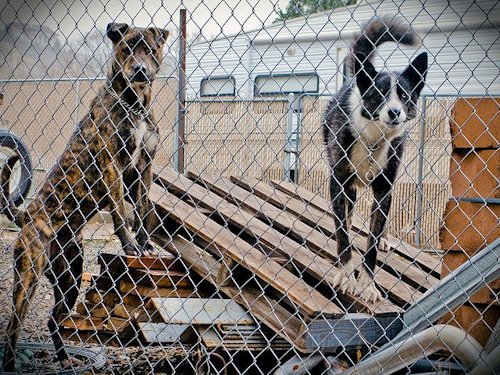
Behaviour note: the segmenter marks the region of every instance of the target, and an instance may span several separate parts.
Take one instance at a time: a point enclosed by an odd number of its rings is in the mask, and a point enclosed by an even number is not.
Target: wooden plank
[[[211,175],[204,174],[203,176],[196,178],[201,179],[215,191],[224,196],[230,195],[238,204],[250,210],[253,215],[267,215],[263,217],[274,224],[279,223],[288,225],[288,233],[293,232],[297,226],[301,226],[304,233],[314,233],[315,235],[306,237],[304,240],[319,253],[336,259],[336,243],[323,233],[316,230],[303,223],[297,218],[291,218],[289,214],[273,206],[262,199],[257,197],[240,187],[235,185],[228,181]],[[411,286],[403,284],[400,279],[390,274],[382,269],[376,271],[375,278],[376,282],[394,299],[399,303],[403,305],[419,297],[420,293]],[[352,255],[355,266],[359,265],[362,261],[361,256],[354,251]],[[354,238],[354,245],[364,250],[365,246],[358,235],[358,239]],[[406,264],[402,267],[398,267],[404,272],[408,273],[412,271]],[[384,309],[383,306],[375,304],[380,309]],[[316,242],[310,242],[313,236]],[[383,260],[379,264],[384,265]],[[286,250],[288,245],[283,247]]]
[[[160,186],[154,184],[150,190],[150,197],[154,203],[168,213],[171,217],[197,236],[208,243],[212,243],[227,255],[240,264],[250,270],[265,282],[270,284],[278,291],[290,299],[304,315],[313,316],[324,314],[332,316],[339,313],[339,308],[318,292],[274,261],[269,259],[263,254],[242,239],[214,221],[199,213],[189,205],[177,198]]]
[[[105,292],[95,289],[90,289],[86,292],[85,299],[94,305],[103,304],[108,307],[108,311],[111,311],[115,305],[120,304],[124,304],[128,306],[134,307],[138,307],[145,306],[149,308],[147,304],[147,299],[133,294],[122,295],[112,292]]]
[[[77,314],[65,314],[60,317],[60,326],[71,329],[75,329],[81,331],[105,331],[120,332],[129,326],[128,320],[115,317],[111,316],[105,319],[97,318],[95,317]]]
[[[120,301],[120,296],[115,293],[104,293],[98,289],[92,288],[87,291],[85,296],[86,300],[96,305],[99,304],[103,304],[111,308]]]
[[[218,213],[232,224],[258,239],[264,245],[284,256],[292,258],[296,265],[319,281],[324,282],[331,287],[335,275],[338,271],[331,261],[323,258],[261,221],[253,214],[248,213],[199,185],[195,184],[185,177],[174,172],[162,171],[158,176],[173,191],[187,195],[197,203]],[[346,295],[350,305],[355,304],[355,308],[376,313],[393,313],[401,310],[386,300],[375,303],[368,303],[353,295]],[[290,225],[295,228],[293,221],[287,218],[287,214],[280,212],[270,218],[275,223],[282,225]],[[254,206],[255,210],[277,210],[273,207],[254,197],[256,201]],[[332,242],[323,235],[302,224],[305,233],[316,234],[327,242]],[[232,192],[239,203],[247,199],[240,199],[236,190],[241,189],[235,186]],[[318,250],[329,245],[322,243],[318,246],[314,245]],[[394,282],[388,290],[394,291]],[[200,180],[206,177],[201,175]],[[214,181],[209,181],[210,186]]]
[[[160,313],[165,323],[176,324],[209,325],[231,324],[246,325],[256,324],[254,320],[241,306],[231,299],[195,298],[153,298],[152,301],[156,308]]]
[[[90,315],[96,318],[105,318],[111,315],[111,311],[112,311],[110,307],[103,304],[96,304],[89,302],[81,303],[77,304],[76,312],[81,315],[87,316]]]
[[[147,300],[149,301],[143,306],[132,307],[125,304],[117,304],[114,308],[112,312],[113,315],[123,319],[132,320],[136,322],[161,322],[163,321],[159,313],[156,309],[151,300]]]
[[[154,287],[150,287],[143,285],[137,285],[133,283],[122,280],[121,279],[119,287],[120,291],[125,294],[129,293],[135,295],[145,298],[177,297],[185,297],[196,296],[196,292],[190,288],[180,288],[160,287],[162,288]]]
[[[221,286],[217,285],[217,276],[222,266],[212,255],[198,247],[196,244],[181,237],[177,236],[172,239],[155,236],[155,240],[161,244],[168,247],[170,251],[177,252],[182,259],[190,269],[215,286],[226,295],[245,307],[258,319],[279,335],[291,343],[304,350],[303,345],[307,330],[303,319],[296,316],[299,313],[292,314],[280,305],[279,302],[265,295],[259,290],[253,288],[247,287],[241,289],[237,287]]]
[[[154,258],[130,256],[122,254],[105,253],[101,253],[98,258],[99,264],[106,269],[111,269],[124,270],[125,268],[130,269],[166,270],[175,270],[181,272],[185,270],[175,256],[162,254],[161,257]]]
[[[156,270],[134,269],[130,269],[128,273],[132,282],[134,283],[151,287],[171,287],[183,288],[192,287],[192,284],[188,276],[185,272],[173,271]]]
[[[242,288],[236,287],[219,287],[220,291],[242,305],[246,307],[253,316],[296,347],[300,351],[304,353],[310,353],[320,349],[325,352],[334,352],[345,343],[335,341],[337,330],[342,333],[342,337],[354,346],[366,346],[367,339],[380,344],[384,343],[397,334],[402,327],[399,318],[385,314],[379,319],[366,314],[348,314],[348,318],[326,319],[319,317],[306,324],[305,320],[296,316],[297,312],[292,314],[286,310],[275,300],[266,296],[259,290],[247,287]],[[220,272],[221,264],[215,260],[213,256],[193,243],[180,237],[176,237],[172,240],[157,238],[159,242],[169,247],[169,251],[178,252],[190,269],[217,286],[216,275]],[[352,329],[354,323],[357,330]],[[348,332],[352,337],[347,338]],[[388,335],[383,334],[385,329]],[[363,320],[368,323],[363,325]],[[378,340],[375,335],[379,335]]]
[[[413,286],[428,289],[440,282],[438,278],[431,275],[424,271],[416,264],[406,261],[391,251],[387,252],[378,251],[377,264],[384,269],[388,270],[402,278]],[[297,223],[299,219],[304,219],[300,212],[308,212],[308,206],[276,190],[270,185],[251,177],[242,177],[236,182],[241,186],[250,191],[250,190],[267,202],[275,204],[283,209],[292,211],[297,217],[292,221]],[[354,246],[359,250],[365,253],[367,239],[353,233],[350,237]],[[333,231],[334,225],[333,220],[326,220],[322,220],[309,222],[314,227],[319,226],[322,231]],[[292,202],[297,204],[294,208]],[[324,246],[322,242],[319,246]]]
[[[427,272],[432,273],[434,277],[439,277],[439,271],[441,263],[439,259],[435,258],[419,249],[413,247],[409,244],[405,243],[400,246],[401,241],[392,236],[388,236],[389,243],[391,244],[391,250],[410,260],[418,262],[421,268]],[[330,202],[318,195],[302,187],[286,181],[271,181],[272,185],[279,190],[312,207],[321,212],[325,213],[331,217],[333,217],[330,206]],[[353,227],[367,237],[365,225],[354,218]],[[334,228],[330,228],[328,232],[333,233]]]

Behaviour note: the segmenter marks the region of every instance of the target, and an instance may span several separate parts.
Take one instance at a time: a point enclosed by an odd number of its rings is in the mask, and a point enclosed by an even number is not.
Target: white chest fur
[[[131,162],[133,166],[136,166],[140,158],[140,155],[143,149],[150,154],[151,158],[153,157],[157,147],[159,140],[158,133],[153,129],[149,127],[145,121],[141,121],[134,129],[133,135],[135,143],[135,147],[133,152],[131,156]]]
[[[357,178],[355,182],[363,187],[369,185],[374,178],[379,174],[386,165],[388,158],[389,143],[387,141],[383,141],[379,144],[375,146],[369,146],[360,138],[355,143],[352,149],[350,157],[351,167]]]

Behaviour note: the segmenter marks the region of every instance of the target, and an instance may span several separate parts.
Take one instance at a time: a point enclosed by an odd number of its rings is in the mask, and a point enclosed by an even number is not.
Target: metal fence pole
[[[291,174],[292,160],[291,153],[295,152],[296,145],[294,145],[292,140],[293,128],[293,120],[294,112],[293,105],[295,96],[292,92],[288,96],[288,107],[286,128],[285,137],[285,162],[284,160],[285,177],[287,180],[292,181]]]
[[[415,230],[415,244],[418,249],[421,245],[420,243],[421,231],[420,227],[421,223],[422,208],[423,200],[423,170],[425,143],[425,126],[426,122],[425,115],[426,117],[427,98],[424,94],[422,97],[422,111],[420,119],[420,135],[418,167],[417,184],[417,198],[416,207]]]
[[[177,171],[181,173],[184,172],[185,164],[185,154],[184,150],[185,146],[185,123],[186,107],[185,109],[186,101],[186,41],[187,35],[186,24],[187,20],[186,15],[186,9],[180,9],[180,23],[179,28],[180,32],[179,39],[179,47],[178,74],[179,78],[178,85],[178,114],[175,138],[176,142],[175,149],[175,158],[176,162],[175,164]]]
[[[81,105],[80,90],[80,79],[77,79],[76,82],[76,88],[75,86],[76,95],[75,109],[73,113],[74,113],[74,119],[75,127],[77,126],[78,122],[79,106]]]

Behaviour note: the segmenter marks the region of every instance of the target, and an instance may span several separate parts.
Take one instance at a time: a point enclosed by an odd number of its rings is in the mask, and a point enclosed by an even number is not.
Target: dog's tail
[[[20,156],[17,153],[8,159],[6,163],[1,170],[0,175],[0,212],[6,215],[9,220],[15,222],[18,226],[22,226],[23,218],[23,211],[17,208],[12,199],[10,192],[10,181],[15,164],[20,160]]]
[[[348,67],[351,74],[355,75],[355,60],[359,61],[363,65],[366,61],[373,62],[374,56],[374,52],[378,46],[386,42],[395,42],[407,45],[416,46],[419,44],[419,39],[416,33],[411,29],[410,25],[405,23],[399,18],[392,16],[383,16],[374,18],[363,27],[361,32],[354,37],[351,53],[348,59]]]

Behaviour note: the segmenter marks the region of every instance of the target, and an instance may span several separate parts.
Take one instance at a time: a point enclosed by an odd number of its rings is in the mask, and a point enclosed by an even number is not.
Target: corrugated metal
[[[357,5],[308,17],[306,21],[302,18],[270,25],[263,28],[235,36],[197,44],[192,47],[188,56],[188,69],[190,81],[189,95],[196,97],[202,78],[211,75],[234,75],[238,89],[237,95],[245,97],[252,96],[252,81],[257,74],[315,72],[320,75],[320,90],[336,91],[338,84],[336,74],[342,71],[337,56],[338,48],[346,48],[354,32],[358,31],[361,25],[376,14],[399,14],[406,18],[423,38],[423,48],[417,50],[409,48],[396,49],[394,45],[385,45],[380,50],[380,57],[375,60],[379,68],[385,65],[388,69],[403,69],[419,50],[426,50],[431,54],[431,63],[425,93],[453,94],[461,92],[468,94],[498,93],[500,89],[497,61],[500,61],[500,49],[495,42],[499,38],[500,12],[494,10],[497,1],[479,0],[472,4],[468,1],[417,0],[395,1],[362,1]],[[288,49],[293,49],[296,54],[288,55]],[[253,46],[248,48],[249,39]]]
[[[249,73],[246,67],[245,62],[248,52],[248,42],[246,38],[242,37],[231,39],[220,39],[206,43],[193,45],[188,51],[187,58],[187,74],[188,82],[187,93],[188,97],[199,97],[200,84],[202,79],[211,76],[233,76],[236,81],[237,91],[236,95],[244,96],[248,96],[247,93],[240,91],[246,89],[245,84],[249,77]]]

